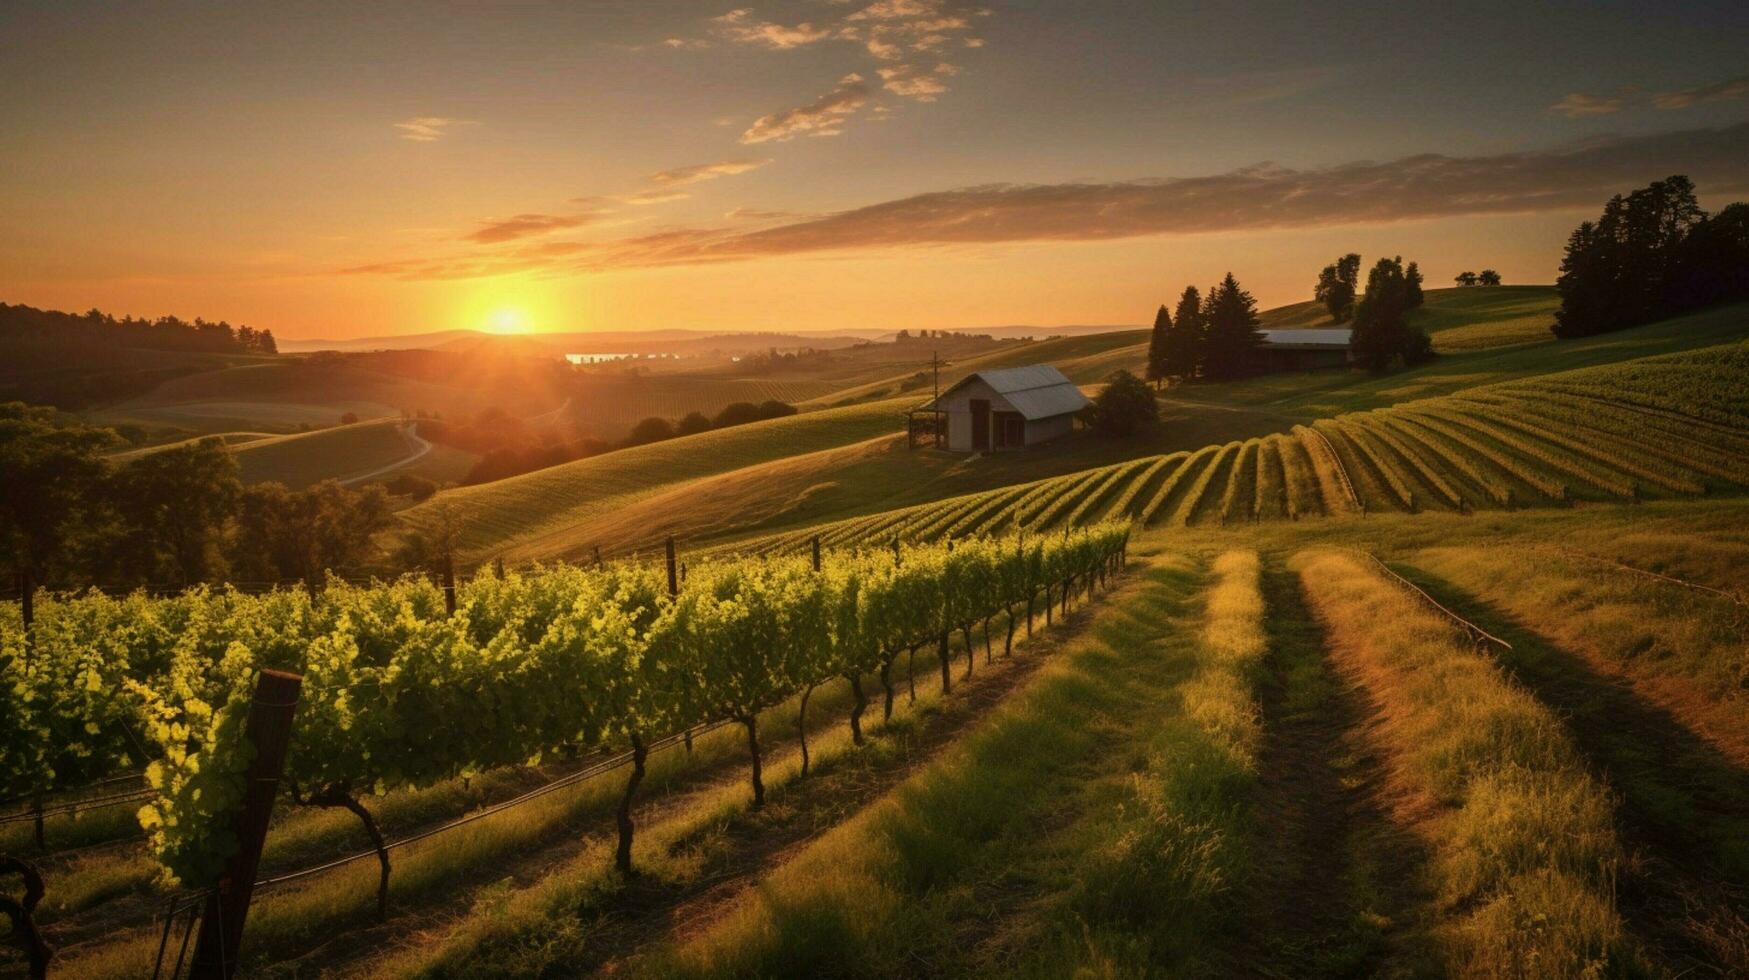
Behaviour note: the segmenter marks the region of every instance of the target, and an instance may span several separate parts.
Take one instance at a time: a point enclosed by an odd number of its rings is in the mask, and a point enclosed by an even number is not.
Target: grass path
[[[676,944],[632,964],[634,976],[1130,975],[1222,972],[1222,953],[1212,940],[1231,924],[1233,883],[1244,868],[1247,767],[1258,738],[1252,692],[1265,648],[1255,555],[1238,552],[1223,556],[1211,573],[1182,558],[1161,558],[1096,613],[1089,629],[974,731],[863,813],[803,848],[707,928],[676,936]]]
[[[1692,732],[1666,710],[1640,697],[1627,681],[1598,671],[1588,660],[1545,639],[1492,606],[1424,570],[1399,569],[1437,599],[1512,643],[1514,649],[1493,651],[1523,685],[1561,714],[1589,762],[1604,773],[1621,798],[1617,826],[1630,855],[1623,869],[1621,904],[1629,924],[1673,974],[1749,975],[1749,924],[1742,911],[1749,907],[1749,772]]]
[[[1306,977],[1376,975],[1390,962],[1397,971],[1436,972],[1419,908],[1427,901],[1419,886],[1425,875],[1423,847],[1389,815],[1388,780],[1382,759],[1365,737],[1370,709],[1365,691],[1338,676],[1329,659],[1324,632],[1307,607],[1298,579],[1284,568],[1272,567],[1264,574],[1271,652],[1260,698],[1264,729],[1253,808],[1259,816],[1253,886],[1247,892],[1248,928],[1234,959],[1257,975]]]

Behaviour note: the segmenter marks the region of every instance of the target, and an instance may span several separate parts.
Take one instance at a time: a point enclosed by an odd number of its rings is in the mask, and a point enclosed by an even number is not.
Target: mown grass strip
[[[1584,761],[1554,713],[1509,680],[1493,662],[1463,642],[1448,622],[1350,553],[1306,552],[1293,560],[1313,609],[1328,631],[1339,665],[1371,693],[1382,717],[1376,734],[1406,795],[1402,809],[1432,848],[1431,872],[1437,886],[1443,944],[1453,973],[1472,976],[1594,976],[1633,971],[1638,961],[1615,906],[1615,873],[1623,858],[1611,796],[1588,772]]]

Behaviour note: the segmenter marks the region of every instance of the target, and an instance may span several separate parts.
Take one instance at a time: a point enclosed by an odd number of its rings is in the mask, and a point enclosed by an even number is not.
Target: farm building
[[[1266,370],[1271,372],[1347,366],[1352,360],[1349,349],[1352,330],[1345,328],[1316,328],[1312,329],[1277,329],[1260,331],[1264,338],[1259,350]]]
[[[911,414],[911,431],[915,434],[921,429],[932,434],[935,446],[953,451],[976,452],[1020,449],[1071,433],[1075,414],[1090,403],[1077,387],[1056,368],[1045,364],[1022,367],[981,371],[963,379]]]

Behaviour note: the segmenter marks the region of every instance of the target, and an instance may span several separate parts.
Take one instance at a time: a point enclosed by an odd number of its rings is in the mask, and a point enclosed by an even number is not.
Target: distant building
[[[1259,350],[1265,370],[1270,372],[1304,370],[1346,366],[1351,363],[1350,344],[1352,330],[1347,328],[1317,328],[1313,329],[1273,329],[1260,331],[1264,338]]]
[[[1046,364],[975,372],[910,414],[910,430],[914,446],[919,432],[932,439],[935,446],[953,451],[976,452],[1011,450],[1034,445],[1071,433],[1075,414],[1090,402],[1060,370]]]

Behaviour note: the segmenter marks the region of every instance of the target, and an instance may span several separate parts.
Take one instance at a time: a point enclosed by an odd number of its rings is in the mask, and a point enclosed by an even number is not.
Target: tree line
[[[0,303],[0,337],[47,339],[71,343],[96,342],[132,348],[178,351],[225,353],[277,354],[277,345],[271,330],[196,318],[189,322],[172,315],[151,319],[126,316],[119,318],[94,308],[81,315],[66,312]]]
[[[109,430],[65,423],[52,409],[0,402],[0,493],[0,565],[10,572],[28,572],[34,582],[59,588],[185,585],[222,580],[272,582],[291,580],[318,581],[327,569],[348,575],[382,568],[373,538],[390,523],[391,503],[383,487],[348,488],[330,480],[298,491],[273,482],[242,486],[235,458],[217,438],[163,448],[118,465],[103,457],[118,441]]]
[[[1749,203],[1736,202],[1709,216],[1699,205],[1691,179],[1677,174],[1609,200],[1597,221],[1583,221],[1568,239],[1557,285],[1562,304],[1552,331],[1561,338],[1583,337],[1652,322],[1718,303],[1749,299]]]
[[[1193,284],[1185,288],[1172,312],[1164,304],[1159,307],[1151,334],[1146,376],[1157,385],[1169,380],[1187,381],[1192,379],[1231,380],[1259,372],[1262,366],[1256,353],[1263,343],[1256,302],[1230,272],[1204,296]]]
[[[1460,287],[1489,286],[1498,286],[1502,284],[1501,274],[1492,269],[1484,269],[1479,273],[1468,270],[1461,272],[1454,277],[1454,282]]]

